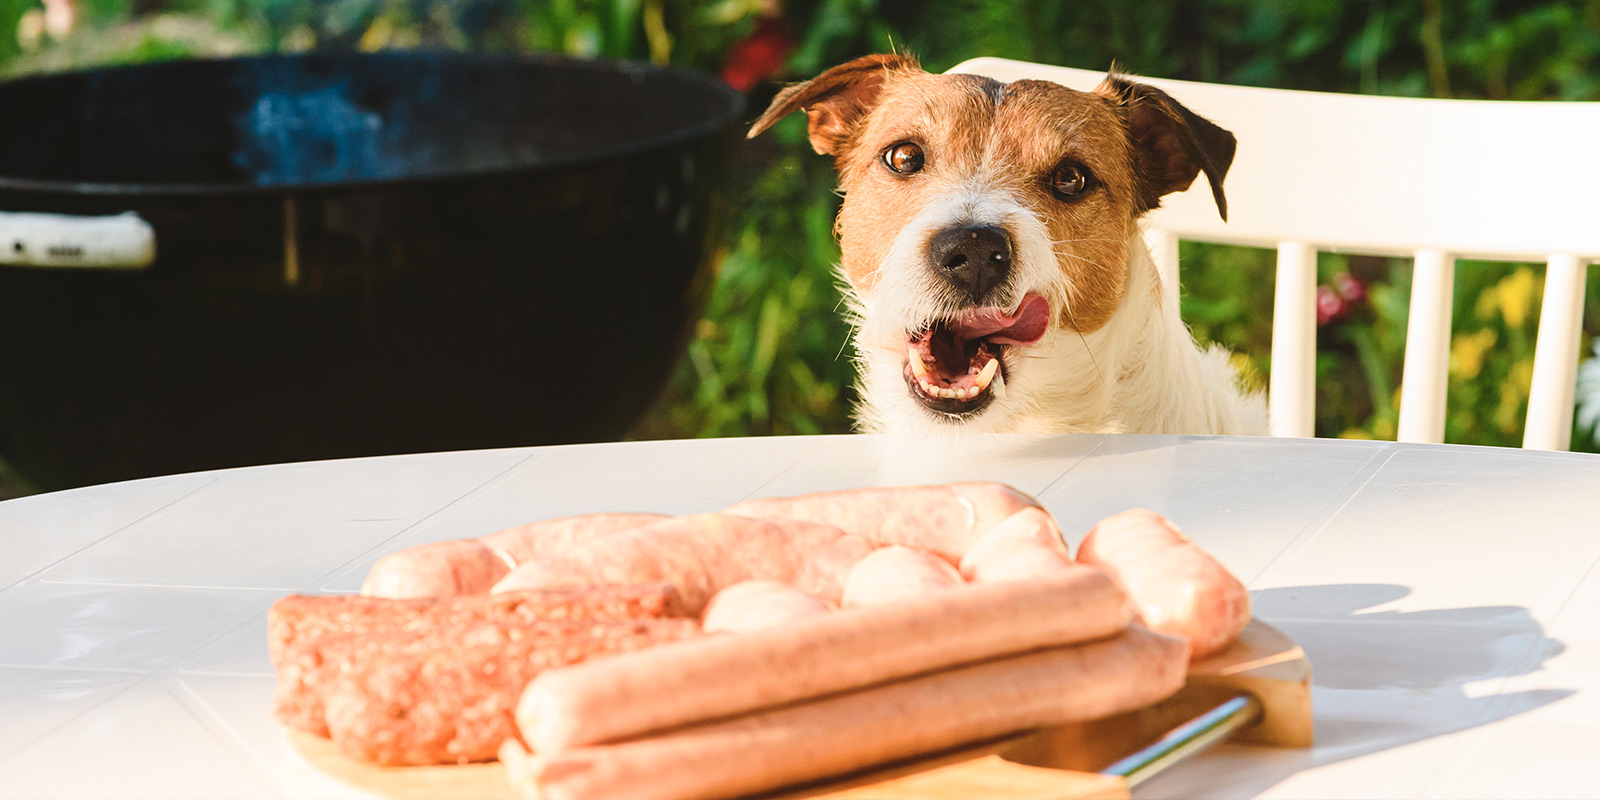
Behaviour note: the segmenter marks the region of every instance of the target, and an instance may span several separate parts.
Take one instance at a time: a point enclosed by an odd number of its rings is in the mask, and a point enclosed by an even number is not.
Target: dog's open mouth
[[[913,397],[935,412],[958,417],[976,413],[1004,394],[1006,368],[1002,357],[1008,346],[1032,344],[1044,336],[1049,324],[1049,302],[1041,296],[1030,293],[1013,314],[996,307],[965,308],[950,319],[936,321],[929,326],[908,335],[908,362],[905,369],[905,379]]]

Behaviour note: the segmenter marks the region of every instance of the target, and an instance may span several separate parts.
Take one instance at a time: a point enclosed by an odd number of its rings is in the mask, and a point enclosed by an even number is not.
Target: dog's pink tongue
[[[962,311],[948,325],[961,339],[969,341],[982,338],[995,343],[1010,345],[1026,345],[1037,341],[1042,338],[1048,327],[1049,319],[1049,302],[1041,296],[1029,294],[1015,314],[1008,314],[996,307],[975,308]]]

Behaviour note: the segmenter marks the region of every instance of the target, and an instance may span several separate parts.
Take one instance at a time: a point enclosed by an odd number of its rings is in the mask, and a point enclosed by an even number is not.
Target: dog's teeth
[[[1005,397],[1006,389],[1003,375],[997,373],[993,377],[993,381],[991,386],[991,390],[993,394],[997,399]]]
[[[971,385],[963,387],[947,387],[935,385],[926,378],[918,377],[917,385],[924,395],[935,398],[961,400],[971,400],[986,391],[987,385]]]
[[[997,375],[999,367],[999,359],[995,358],[990,360],[978,374],[975,379],[976,383],[976,388],[980,391],[988,388]]]
[[[915,347],[911,347],[909,351],[908,361],[915,376],[920,379],[926,378],[929,373],[926,365]]]

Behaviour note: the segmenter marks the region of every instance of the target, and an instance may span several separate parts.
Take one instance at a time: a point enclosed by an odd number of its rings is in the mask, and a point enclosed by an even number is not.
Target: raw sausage
[[[828,604],[817,597],[784,583],[767,580],[750,580],[737,583],[718,592],[710,601],[702,619],[702,628],[707,633],[741,633],[775,627],[799,618],[833,610]]]
[[[698,800],[745,795],[1033,728],[1103,717],[1161,701],[1183,686],[1187,649],[1182,641],[1135,626],[1108,640],[1040,651],[959,667],[804,703],[618,743],[589,746],[519,758],[519,747],[510,741],[504,749],[513,779],[534,790],[528,795],[556,800],[649,797],[659,800]]]
[[[851,571],[844,589],[841,606],[846,607],[873,605],[918,599],[935,592],[961,585],[963,581],[961,574],[946,561],[920,550],[898,545],[878,548],[858,562]]]
[[[871,540],[875,546],[902,545],[930,551],[955,564],[973,541],[1016,511],[1038,505],[1032,498],[1004,484],[989,482],[969,482],[927,486],[879,487],[815,493],[786,498],[767,498],[745,501],[723,510],[725,514],[777,520],[798,520],[830,525]]]
[[[428,598],[483,593],[512,569],[512,565],[493,549],[478,540],[451,540],[423,544],[385,555],[373,565],[361,587],[361,594],[368,597],[394,599]]]
[[[1078,561],[1103,569],[1124,586],[1147,625],[1157,631],[1183,637],[1191,643],[1191,657],[1198,658],[1220,651],[1236,638],[1251,619],[1250,595],[1242,583],[1162,516],[1150,510],[1135,509],[1104,519],[1087,534],[1078,551]]]
[[[441,541],[416,546],[388,554],[373,565],[360,592],[365,596],[401,599],[485,593],[498,581],[518,565],[532,559],[564,550],[575,544],[654,523],[666,518],[658,514],[630,513],[600,513],[552,519],[511,528],[478,539]]]
[[[962,562],[962,571],[971,581],[1003,581],[1027,580],[1070,569],[1073,563],[1056,550],[1035,540],[1023,539],[1000,539],[975,545]]]
[[[577,544],[653,524],[668,519],[666,515],[650,513],[596,513],[546,520],[507,529],[482,537],[478,540],[500,553],[515,565],[565,550]]]
[[[1014,513],[978,539],[967,549],[960,562],[961,574],[969,580],[993,581],[1008,580],[1025,580],[1064,570],[1071,565],[1060,530],[1053,518],[1041,508],[1027,508]]]
[[[673,518],[578,545],[548,557],[527,562],[501,580],[492,591],[554,588],[609,583],[671,582],[690,613],[699,614],[715,592],[744,580],[757,578],[782,581],[830,602],[838,602],[849,569],[872,549],[866,540],[829,526],[803,522],[759,520],[713,513]]]
[[[517,719],[526,740],[539,753],[606,741],[824,695],[994,656],[1103,638],[1123,629],[1133,617],[1125,594],[1105,573],[1077,565],[1068,572],[1035,581],[964,585],[914,602],[855,608],[799,619],[781,627],[732,637],[714,636],[545,673],[528,685],[518,706]]]

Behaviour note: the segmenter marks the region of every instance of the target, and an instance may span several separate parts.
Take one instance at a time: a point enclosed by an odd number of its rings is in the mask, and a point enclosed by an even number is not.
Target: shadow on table
[[[1508,719],[1571,696],[1576,690],[1542,689],[1469,697],[1464,687],[1469,683],[1537,672],[1566,646],[1549,635],[1524,607],[1488,606],[1416,611],[1361,611],[1408,596],[1409,588],[1390,584],[1341,584],[1267,589],[1252,593],[1257,614],[1298,641],[1312,664],[1316,746],[1311,750],[1227,747],[1214,758],[1175,769],[1139,788],[1140,797],[1197,796],[1218,792],[1231,796],[1257,795],[1304,770],[1365,756]],[[1327,786],[1331,796],[1341,793],[1340,786]],[[1436,765],[1416,763],[1416,769],[1430,769]]]

